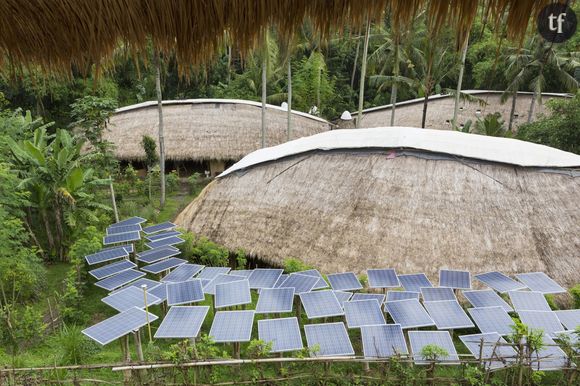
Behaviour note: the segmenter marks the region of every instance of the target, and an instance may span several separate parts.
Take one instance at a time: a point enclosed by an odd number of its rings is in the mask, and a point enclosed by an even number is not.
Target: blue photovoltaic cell
[[[335,323],[313,324],[304,326],[305,333],[308,347],[312,349],[316,346],[320,349],[319,350],[310,354],[315,357],[336,356],[345,356],[354,355],[354,350],[345,327],[344,323],[340,322]]]
[[[128,242],[140,240],[140,232],[128,232],[126,233],[116,234],[104,236],[103,239],[103,245],[107,245],[125,242]]]
[[[135,224],[133,225],[129,225],[110,227],[106,229],[106,234],[109,235],[119,234],[124,233],[133,232],[137,232],[141,231],[141,225],[139,224]]]
[[[318,278],[313,276],[304,275],[300,274],[292,273],[286,279],[280,286],[280,288],[294,288],[295,292],[295,295],[302,293],[311,291],[318,282]]]
[[[245,342],[250,341],[254,317],[254,311],[250,310],[246,310],[242,311],[220,311],[216,312],[209,334],[215,342]]]
[[[129,333],[137,330],[147,324],[147,314],[145,311],[135,307],[104,320],[82,331],[82,333],[102,345],[105,345]],[[152,322],[159,318],[156,315],[149,313],[149,322]]]
[[[199,279],[204,279],[211,280],[215,278],[217,276],[223,274],[228,274],[228,273],[231,269],[227,267],[205,267],[197,277]]]
[[[415,299],[419,300],[420,294],[420,292],[410,291],[388,291],[386,300],[387,302],[394,301],[413,299]]]
[[[215,277],[210,281],[207,284],[203,285],[203,291],[208,294],[215,295],[215,291],[216,285],[243,280],[247,280],[245,277],[225,274],[220,274]]]
[[[85,256],[85,258],[88,264],[91,265],[126,257],[130,255],[125,248],[121,247],[116,247],[114,248],[110,248],[104,249],[96,253]]]
[[[367,272],[369,287],[372,288],[387,288],[400,287],[401,285],[395,270],[393,269],[368,269]]]
[[[132,286],[116,292],[106,297],[101,299],[104,303],[121,312],[125,311],[133,307],[144,309],[145,305],[145,295],[143,290]],[[162,300],[150,294],[147,297],[147,306],[152,305],[159,304]]]
[[[106,247],[102,248],[101,251],[112,250],[112,249],[123,248],[125,249],[128,254],[133,253],[134,249],[134,248],[133,244],[121,244],[123,245],[118,245]]]
[[[258,331],[259,339],[265,342],[271,342],[272,344],[271,352],[275,353],[302,350],[303,346],[299,325],[296,317],[291,317],[287,318],[262,320],[258,320]]]
[[[527,288],[525,285],[520,283],[497,271],[490,272],[476,275],[475,274],[475,278],[482,282],[491,288],[501,293],[504,293],[508,291],[523,289]]]
[[[292,312],[294,296],[294,288],[275,288],[271,289],[261,289],[256,308],[256,313],[260,314],[263,313],[279,313]]]
[[[170,269],[186,263],[186,260],[174,257],[172,257],[146,266],[141,268],[143,271],[148,272],[153,274],[157,274]]]
[[[166,231],[168,232],[164,232],[151,235],[146,235],[145,237],[148,241],[152,242],[167,238],[174,236],[181,236],[182,234],[181,232],[177,231]]]
[[[300,294],[300,298],[308,319],[324,317],[344,315],[344,312],[338,300],[332,290],[324,290],[322,291],[317,291],[302,293]]]
[[[359,280],[353,272],[347,272],[343,273],[339,273],[326,275],[333,290],[340,290],[345,291],[362,289],[363,287]]]
[[[505,311],[510,312],[514,309],[505,301],[493,290],[489,290],[483,290],[463,291],[463,294],[466,298],[475,308],[490,307],[498,306],[503,308]]]
[[[535,370],[547,371],[554,370],[559,370],[569,366],[569,361],[566,354],[549,335],[544,334],[542,341],[543,344],[539,351],[534,351],[530,354],[531,360],[532,358],[530,367]]]
[[[143,285],[147,285],[147,289],[153,288],[159,285],[160,283],[156,281],[146,278],[141,278],[136,280],[112,292],[113,293],[114,293],[129,287],[135,287],[139,289],[141,289]]]
[[[543,272],[535,272],[531,273],[523,273],[515,275],[517,279],[526,285],[529,289],[546,294],[565,293],[567,289],[565,289],[552,279]]]
[[[287,279],[289,275],[287,274],[281,274],[279,278],[275,284],[273,288],[280,288],[281,284]]]
[[[399,280],[402,286],[406,291],[419,292],[422,287],[433,287],[432,283],[429,280],[423,272],[418,274],[412,274],[398,275]]]
[[[166,247],[162,247],[154,249],[143,252],[137,253],[137,260],[149,264],[151,264],[167,258],[179,255],[181,251]]]
[[[163,301],[165,301],[167,298],[166,283],[160,283],[160,284],[152,288],[148,288],[148,294],[150,294],[157,297]]]
[[[557,333],[563,331],[564,329],[557,316],[555,312],[551,311],[518,311],[519,319],[530,328],[538,330],[542,330],[543,332],[551,337],[556,337]]]
[[[176,283],[166,283],[167,299],[167,305],[177,305],[201,301],[205,300],[205,294],[203,293],[201,281],[198,279],[194,279],[188,281]]]
[[[185,240],[177,236],[173,236],[165,238],[155,241],[144,244],[149,248],[152,249],[157,248],[163,246],[175,245],[183,243]]]
[[[256,268],[248,278],[250,286],[250,288],[254,289],[265,288],[272,288],[280,276],[283,272],[283,269],[270,269]]]
[[[439,270],[439,287],[449,287],[455,289],[471,289],[471,277],[469,271],[447,270]]]
[[[145,275],[145,273],[132,269],[130,269],[106,278],[102,280],[95,283],[96,286],[103,288],[109,291],[111,291],[124,285]]]
[[[452,288],[444,287],[424,287],[420,289],[424,301],[432,301],[453,300],[457,300],[457,299]]]
[[[378,304],[383,304],[385,300],[385,295],[383,294],[367,293],[355,293],[349,301],[368,300],[373,299],[378,301],[380,303]]]
[[[123,226],[128,225],[141,224],[147,221],[147,220],[141,217],[135,216],[134,216],[127,219],[123,220],[109,226],[112,227]]]
[[[352,298],[353,294],[351,292],[339,291],[333,291],[338,300],[341,305],[341,307],[344,307],[344,302],[348,301]]]
[[[510,335],[513,331],[511,327],[514,323],[514,322],[505,310],[501,307],[494,307],[472,308],[468,309],[469,314],[479,329],[482,333],[495,332],[499,333],[501,335]]]
[[[564,327],[568,330],[574,330],[580,326],[580,309],[572,309],[570,310],[564,310],[554,311],[559,320]]]
[[[399,354],[404,355],[408,354],[407,346],[403,332],[399,324],[385,324],[381,325],[361,326],[361,333],[364,356],[368,358],[387,358]]]
[[[454,329],[471,328],[475,326],[461,306],[456,300],[446,300],[444,301],[425,301],[424,306],[435,323],[436,327],[441,330],[448,329]]]
[[[386,322],[379,303],[376,299],[369,299],[371,300],[348,301],[344,303],[344,311],[348,328],[357,328],[362,326],[373,325],[386,324]]]
[[[510,298],[511,302],[513,306],[516,311],[525,310],[552,311],[543,293],[539,292],[525,291],[509,291],[508,294]]]
[[[198,336],[199,332],[209,310],[209,306],[172,306],[169,310],[156,332],[154,336],[156,338],[176,338],[181,339],[190,338],[194,338]]]
[[[238,276],[247,278],[252,274],[253,270],[232,270],[227,274],[229,275]]]
[[[438,358],[438,361],[443,362],[450,362],[455,363],[459,361],[459,358],[451,337],[448,331],[408,331],[409,339],[414,361],[417,364],[429,364],[430,362],[423,357],[422,352],[423,348],[428,345],[435,345],[447,351],[448,355]]]
[[[215,308],[219,308],[252,303],[249,282],[247,279],[215,285]]]
[[[318,270],[314,269],[310,269],[308,270],[297,272],[297,273],[310,276],[314,276],[319,278],[319,280],[312,290],[322,289],[324,288],[328,288],[328,284]]]
[[[143,232],[148,235],[155,233],[174,229],[177,225],[170,222],[164,222],[159,224],[148,226],[144,228],[143,227]]]
[[[201,271],[204,267],[203,265],[193,264],[185,263],[187,264],[180,265],[167,275],[160,280],[163,282],[178,282],[190,280],[194,276]]]
[[[434,326],[434,322],[418,300],[414,299],[410,299],[406,300],[394,301],[391,302],[387,301],[384,306],[396,323],[400,324],[403,329],[413,328],[417,327]]]
[[[484,359],[485,368],[493,369],[502,368],[508,366],[511,362],[515,362],[517,354],[513,347],[507,345],[507,341],[496,332],[489,333],[475,334],[459,336],[460,339],[476,359]]]
[[[89,273],[98,280],[105,278],[126,270],[137,267],[137,265],[132,262],[128,260],[123,260],[118,262],[112,263],[102,267],[89,271]]]

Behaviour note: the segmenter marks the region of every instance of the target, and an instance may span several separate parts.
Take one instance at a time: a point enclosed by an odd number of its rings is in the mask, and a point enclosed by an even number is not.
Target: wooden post
[[[140,362],[144,362],[144,357],[141,339],[140,332],[139,330],[134,332],[133,331],[137,355]]]
[[[111,176],[109,176],[109,181],[111,197],[113,210],[114,211],[115,221],[118,222],[119,222],[119,218],[118,211],[116,203],[115,191],[114,190],[113,184],[113,180]]]
[[[124,356],[123,361],[128,364],[131,362],[131,358],[129,344],[129,338],[127,334],[126,336],[122,337],[123,353]],[[128,369],[124,371],[124,383],[128,385],[132,383],[131,382],[132,374],[130,369]]]
[[[148,330],[149,338],[149,342],[152,343],[152,335],[148,309],[147,296],[147,286],[148,285],[144,284],[140,286],[143,290],[144,298],[144,302],[146,315],[146,319]]]
[[[288,86],[287,84],[288,89],[287,104],[288,104],[287,119],[287,141],[290,141],[291,133],[291,128],[292,106],[292,76],[291,61],[290,54],[289,52],[288,62],[287,67],[288,65],[287,72],[288,72],[287,76]]]

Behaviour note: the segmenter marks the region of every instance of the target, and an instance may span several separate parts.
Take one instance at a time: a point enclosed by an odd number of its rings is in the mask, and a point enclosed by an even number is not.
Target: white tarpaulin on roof
[[[302,138],[279,145],[254,151],[226,170],[218,177],[223,177],[235,171],[240,170],[262,163],[315,150],[402,148],[415,149],[470,158],[529,167],[580,167],[580,155],[567,152],[546,146],[508,138],[503,138],[464,133],[452,131],[424,129],[405,127],[384,127],[380,128],[334,130]]]

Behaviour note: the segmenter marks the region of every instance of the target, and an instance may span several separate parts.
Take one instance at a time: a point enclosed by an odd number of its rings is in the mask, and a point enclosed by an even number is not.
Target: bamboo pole
[[[143,290],[144,297],[144,301],[146,316],[147,327],[148,327],[149,342],[152,343],[152,335],[148,309],[147,296],[147,286],[148,285],[144,284],[140,286]]]
[[[367,65],[368,47],[370,31],[370,20],[367,20],[367,24],[364,43],[363,50],[363,54],[361,66],[361,77],[359,91],[358,111],[356,124],[356,128],[360,128],[362,117],[362,112],[364,100],[364,93],[366,70]]]
[[[288,60],[287,77],[288,84],[287,88],[288,92],[287,101],[288,106],[287,117],[287,141],[290,141],[292,122],[291,124],[292,110],[292,77],[291,60],[289,56]]]
[[[466,56],[468,47],[469,37],[469,32],[468,32],[463,43],[463,49],[462,53],[460,69],[457,86],[454,105],[454,111],[452,123],[454,130],[458,127],[457,121],[459,105],[461,89],[462,89],[462,84],[465,66]]]
[[[164,134],[162,99],[161,82],[161,62],[159,53],[155,50],[154,54],[154,58],[156,70],[156,92],[157,96],[158,118],[158,127],[159,147],[160,159],[159,157],[161,190],[160,195],[160,205],[162,209],[165,203],[165,157]]]

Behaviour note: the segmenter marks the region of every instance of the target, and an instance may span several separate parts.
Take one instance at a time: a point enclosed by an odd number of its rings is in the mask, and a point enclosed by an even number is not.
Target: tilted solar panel
[[[509,346],[504,338],[496,332],[489,333],[475,334],[459,336],[460,339],[476,359],[484,359],[485,368],[493,369],[502,368],[508,366],[516,361],[517,354],[513,347]]]
[[[85,256],[85,258],[88,264],[91,265],[97,264],[117,259],[124,258],[128,257],[129,255],[128,251],[122,247],[117,247],[113,248],[107,248],[93,254]]]
[[[163,231],[166,231],[174,229],[177,225],[167,221],[162,223],[149,226],[143,228],[143,232],[148,235]]]
[[[202,325],[209,310],[209,306],[174,306],[169,309],[169,311],[154,335],[155,338],[180,338],[178,339],[194,338],[198,336]]]
[[[144,310],[134,307],[134,308],[127,310],[102,321],[82,331],[82,333],[103,346],[142,327],[147,324],[147,314]],[[159,318],[156,315],[149,313],[149,322],[152,322]]]
[[[546,334],[553,338],[554,338],[558,335],[556,334],[564,329],[558,318],[556,313],[552,311],[528,311],[520,310],[518,314],[522,322],[532,329],[541,330]]]
[[[103,245],[107,245],[119,243],[135,241],[140,240],[140,232],[136,231],[137,232],[131,232],[109,235],[107,235],[103,237]]]
[[[141,268],[143,271],[148,272],[154,274],[158,274],[162,272],[186,263],[186,260],[174,257],[170,257],[170,258],[162,260],[152,264],[145,266]]]
[[[248,280],[245,277],[226,274],[219,274],[210,281],[207,284],[203,285],[203,291],[208,294],[215,295],[215,290],[217,285],[227,283],[244,280]]]
[[[339,302],[344,309],[344,302],[345,302],[351,299],[354,293],[342,291],[333,291]]]
[[[112,294],[130,287],[135,287],[139,289],[142,289],[142,285],[146,285],[148,290],[155,287],[159,285],[160,283],[156,281],[146,278],[142,277],[138,279],[129,283],[124,286],[117,289],[111,292]]]
[[[152,242],[167,238],[174,236],[181,236],[182,234],[181,232],[177,231],[165,231],[167,232],[163,232],[150,235],[146,235],[145,237],[148,241]]]
[[[228,274],[230,275],[243,277],[248,278],[253,272],[253,270],[231,270]]]
[[[344,312],[338,300],[332,290],[325,290],[321,291],[315,291],[300,294],[300,298],[308,319],[324,317],[344,315]]]
[[[102,267],[89,271],[89,274],[96,278],[98,280],[102,279],[132,268],[136,268],[138,266],[132,262],[128,260],[123,260],[118,262],[112,263]]]
[[[229,273],[231,269],[227,267],[205,267],[197,276],[197,278],[202,279],[212,280],[213,279],[217,276],[223,274],[227,274]]]
[[[474,277],[491,288],[501,293],[504,293],[510,291],[524,289],[527,287],[524,284],[520,283],[497,271],[494,271],[476,275]]]
[[[108,227],[106,230],[106,234],[109,235],[119,234],[124,233],[133,232],[137,232],[141,231],[141,225],[139,224],[136,224],[132,225],[125,225],[112,227]]]
[[[297,273],[305,275],[318,277],[319,279],[317,283],[312,289],[313,290],[328,288],[329,286],[328,284],[318,270],[314,269],[310,269],[308,270],[297,272]]]
[[[356,328],[364,326],[373,325],[386,324],[386,322],[379,303],[376,299],[372,299],[368,300],[348,301],[344,303],[344,311],[348,328]]]
[[[265,289],[267,288],[261,290],[256,307],[256,313],[260,314],[263,313],[281,313],[292,312],[294,296],[294,288],[281,288]]]
[[[289,275],[287,274],[281,274],[279,278],[275,284],[273,288],[280,288],[281,284],[287,279]]]
[[[511,302],[514,307],[515,311],[526,310],[552,311],[545,297],[541,292],[523,291],[509,291],[508,294],[510,298]]]
[[[396,323],[400,324],[403,329],[431,326],[435,324],[427,312],[417,299],[408,299],[406,300],[394,301],[385,303],[385,307],[388,312]]]
[[[145,273],[133,269],[129,269],[114,275],[106,278],[95,283],[95,285],[104,289],[111,291],[124,285],[141,277],[145,276]]]
[[[510,335],[513,331],[512,327],[515,323],[503,308],[495,306],[496,307],[469,308],[468,311],[471,317],[479,329],[483,333],[496,332],[502,335]]]
[[[204,265],[184,263],[186,264],[181,265],[177,267],[167,275],[160,280],[163,282],[178,282],[190,280],[192,278],[204,268]]]
[[[286,279],[280,286],[280,288],[294,288],[295,292],[295,295],[306,292],[310,292],[318,282],[319,279],[317,277],[299,274],[291,273]]]
[[[179,255],[181,252],[172,248],[164,247],[153,249],[145,252],[141,252],[137,254],[137,260],[143,262],[147,264],[151,264],[165,259]]]
[[[128,218],[113,224],[109,226],[111,227],[124,226],[128,225],[141,224],[147,221],[147,220],[141,217],[137,216],[133,216],[133,217]]]
[[[420,292],[421,287],[433,287],[432,284],[424,273],[417,274],[410,274],[398,275],[399,280],[403,288],[407,291],[416,292]]]
[[[395,270],[393,269],[368,269],[367,272],[369,287],[372,288],[387,288],[400,287],[401,285]]]
[[[526,273],[516,274],[515,277],[533,291],[540,292],[546,294],[565,293],[567,289],[565,289],[552,279],[543,272],[534,272],[530,273]]]
[[[101,299],[104,303],[121,312],[125,311],[134,307],[141,308],[141,309],[145,308],[145,295],[142,289],[139,289],[135,287],[129,287],[105,297]],[[159,304],[162,300],[150,294],[147,297],[147,306],[152,305]]]
[[[219,308],[240,305],[249,304],[252,302],[249,281],[246,279],[236,281],[227,283],[217,284],[215,287],[215,308]]]
[[[453,300],[457,300],[457,299],[452,288],[446,287],[424,287],[420,289],[424,301],[434,301]]]
[[[176,245],[182,243],[186,241],[178,236],[172,236],[170,237],[169,237],[154,241],[146,243],[145,245],[149,248],[152,249],[157,248],[163,246]]]
[[[273,288],[276,282],[279,278],[282,273],[283,273],[283,269],[272,269],[256,268],[248,277],[250,288],[254,289],[265,288]]]
[[[530,367],[535,370],[546,371],[557,371],[567,367],[569,367],[569,360],[566,354],[554,341],[551,336],[544,334],[542,341],[543,345],[540,349],[531,353],[530,358],[532,359]]]
[[[265,342],[271,342],[272,344],[271,353],[284,352],[302,350],[303,346],[299,325],[296,317],[291,317],[287,318],[262,320],[258,320],[258,331],[259,339]]]
[[[424,305],[435,324],[437,328],[441,330],[448,329],[454,329],[471,328],[475,326],[461,306],[456,300],[445,300],[443,301],[425,301]]]
[[[466,298],[475,308],[490,307],[498,306],[503,308],[507,312],[513,311],[513,308],[505,301],[493,290],[483,290],[463,291],[463,294]]]
[[[308,348],[312,349],[317,346],[319,350],[311,353],[311,355],[315,357],[336,356],[345,356],[354,355],[354,350],[346,329],[344,323],[340,322],[335,323],[329,323],[305,325],[304,329],[306,336]]]
[[[359,280],[353,272],[346,272],[342,273],[338,273],[326,275],[333,290],[340,290],[345,291],[362,289],[363,287]]]
[[[386,300],[387,302],[394,301],[413,299],[415,299],[419,300],[420,294],[420,292],[410,291],[388,291]]]
[[[573,309],[569,310],[562,310],[554,311],[561,324],[563,324],[566,329],[570,330],[574,330],[580,326],[580,309]]]
[[[167,305],[177,305],[191,303],[205,300],[205,295],[203,292],[201,281],[198,279],[193,279],[188,281],[175,283],[166,283],[167,297]]]
[[[439,271],[439,287],[449,287],[455,289],[471,289],[471,276],[469,271],[449,270],[443,269]]]
[[[220,311],[216,312],[209,334],[213,338],[215,342],[245,342],[250,341],[254,317],[254,311],[250,310],[244,310],[242,311]]]
[[[354,293],[350,299],[350,301],[365,300],[369,300],[373,299],[378,301],[380,303],[378,304],[383,304],[385,300],[385,296],[384,294],[364,293]]]
[[[442,356],[437,360],[438,362],[457,363],[459,358],[451,337],[448,331],[408,331],[409,339],[414,361],[417,364],[430,364],[429,360],[423,356],[422,351],[425,346],[434,345],[444,349],[449,354],[446,356]]]
[[[160,283],[160,284],[152,288],[148,288],[148,293],[157,297],[163,301],[167,300],[167,296],[166,283]]]
[[[361,333],[364,356],[368,358],[387,358],[399,354],[404,355],[408,354],[407,346],[403,332],[399,324],[383,324],[381,325],[369,325],[361,327]]]

